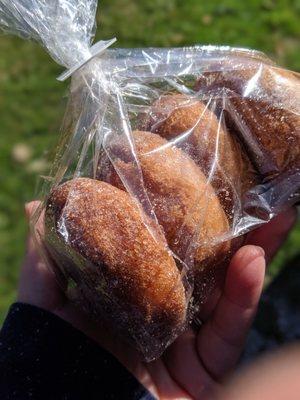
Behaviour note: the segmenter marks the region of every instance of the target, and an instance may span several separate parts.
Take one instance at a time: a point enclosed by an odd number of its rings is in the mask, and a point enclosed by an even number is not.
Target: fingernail
[[[257,256],[265,257],[265,252],[263,248],[259,246],[253,246],[257,252]]]
[[[28,201],[26,204],[25,202],[24,209],[25,215],[27,219],[30,217],[30,204]]]
[[[24,207],[25,209],[25,213],[27,218],[30,219],[31,217],[35,212],[37,210],[40,203],[36,201],[26,202]]]

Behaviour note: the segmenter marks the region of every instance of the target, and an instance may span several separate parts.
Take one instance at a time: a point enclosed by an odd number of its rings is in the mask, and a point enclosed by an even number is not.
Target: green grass
[[[67,91],[67,83],[58,83],[55,78],[62,71],[37,44],[3,35],[0,39],[0,112],[1,117],[0,134],[0,320],[2,320],[10,304],[15,298],[19,267],[23,256],[25,238],[27,230],[23,212],[24,203],[35,197],[37,176],[47,170],[47,154],[57,141],[59,129],[65,106],[64,98]],[[300,3],[295,0],[226,0],[222,1],[176,0],[102,0],[100,4],[97,39],[118,36],[118,46],[130,47],[147,46],[178,46],[194,44],[222,44],[255,48],[265,52],[280,64],[292,69],[300,71],[299,39],[300,35]],[[271,267],[271,274],[275,274],[299,248],[300,238],[300,230],[297,226]],[[28,154],[20,158],[20,144],[26,144]]]

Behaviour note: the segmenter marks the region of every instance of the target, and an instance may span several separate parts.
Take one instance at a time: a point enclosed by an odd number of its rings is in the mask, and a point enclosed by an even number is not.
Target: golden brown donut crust
[[[223,256],[230,247],[230,243],[223,243],[213,246],[212,242],[229,231],[228,220],[218,199],[213,189],[202,172],[192,159],[181,150],[158,135],[150,132],[134,131],[133,138],[135,145],[135,149],[141,170],[145,190],[150,200],[159,223],[163,228],[167,242],[172,250],[185,262],[190,263],[192,255],[197,269],[209,259],[216,261],[219,255]],[[131,151],[125,141],[118,140],[115,146],[114,152],[119,157],[114,161],[114,166],[123,172],[127,179],[132,182],[137,174],[137,170],[129,160],[129,155]],[[110,162],[103,157],[98,169],[98,178],[108,182],[117,187],[124,189],[123,185]]]
[[[215,114],[202,102],[193,97],[181,94],[171,94],[160,97],[151,107],[148,115],[142,119],[142,123],[147,129],[160,135],[168,140],[172,140],[194,160],[206,176],[211,176],[211,183],[217,193],[229,220],[233,218],[237,206],[244,193],[254,186],[257,179],[252,166],[247,156],[236,139],[222,127]]]
[[[180,273],[172,257],[162,241],[155,241],[143,222],[140,212],[131,198],[127,193],[104,182],[86,178],[79,178],[64,183],[53,190],[47,203],[46,214],[46,237],[48,237],[48,246],[59,262],[67,258],[78,277],[76,284],[80,285],[82,279],[87,287],[86,292],[93,291],[92,295],[84,293],[88,299],[105,304],[108,298],[115,302],[110,310],[117,326],[121,321],[125,311],[129,330],[139,332],[147,330],[155,329],[156,324],[168,334],[182,326],[186,317],[186,296]]]
[[[196,85],[196,90],[205,91],[227,90],[225,94],[228,98],[228,109],[227,118],[232,130],[236,131],[241,140],[245,143],[245,147],[252,161],[265,179],[271,179],[288,170],[293,171],[300,168],[300,80],[298,75],[282,69],[262,64],[254,64],[229,70],[223,71],[207,72],[200,76]]]

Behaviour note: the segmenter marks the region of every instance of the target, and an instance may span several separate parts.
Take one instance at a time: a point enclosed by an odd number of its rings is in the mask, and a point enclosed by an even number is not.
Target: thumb
[[[32,266],[38,263],[39,261],[39,256],[37,252],[36,245],[31,233],[29,233],[27,240],[26,252],[22,270],[21,275],[25,266],[26,267]],[[33,201],[25,204],[25,216],[28,223],[29,223],[32,218],[37,211],[41,203],[38,201]]]
[[[28,221],[31,219],[31,218],[35,213],[38,209],[41,204],[41,202],[39,201],[31,201],[33,202],[26,203],[25,206],[25,214]]]
[[[30,233],[27,240],[27,247],[24,261],[21,268],[18,290],[18,301],[31,304],[43,308],[50,310],[57,306],[62,300],[62,295],[52,271],[48,267],[42,258],[38,250],[39,244],[33,237]],[[25,214],[28,221],[32,219],[37,212],[41,204],[38,200],[25,204]],[[39,235],[43,235],[44,230],[43,223],[43,216],[42,212],[35,222],[35,228]]]

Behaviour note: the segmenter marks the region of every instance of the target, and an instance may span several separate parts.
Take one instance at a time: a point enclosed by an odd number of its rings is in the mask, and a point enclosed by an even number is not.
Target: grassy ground
[[[61,72],[61,68],[54,64],[38,45],[4,35],[0,40],[0,112],[1,118],[0,133],[0,321],[2,320],[10,303],[14,300],[16,293],[16,284],[21,260],[23,256],[26,227],[23,212],[23,203],[35,197],[36,177],[47,171],[47,154],[57,141],[60,122],[62,118],[67,84],[58,83],[54,78]],[[178,46],[197,43],[210,44],[224,44],[256,48],[264,51],[279,63],[300,72],[299,33],[300,3],[295,0],[250,0],[246,1],[234,0],[212,0],[205,2],[197,0],[101,0],[97,38],[118,37],[118,46]],[[286,245],[272,265],[272,274],[276,273],[299,248],[300,240],[300,230],[298,226],[294,231]]]

